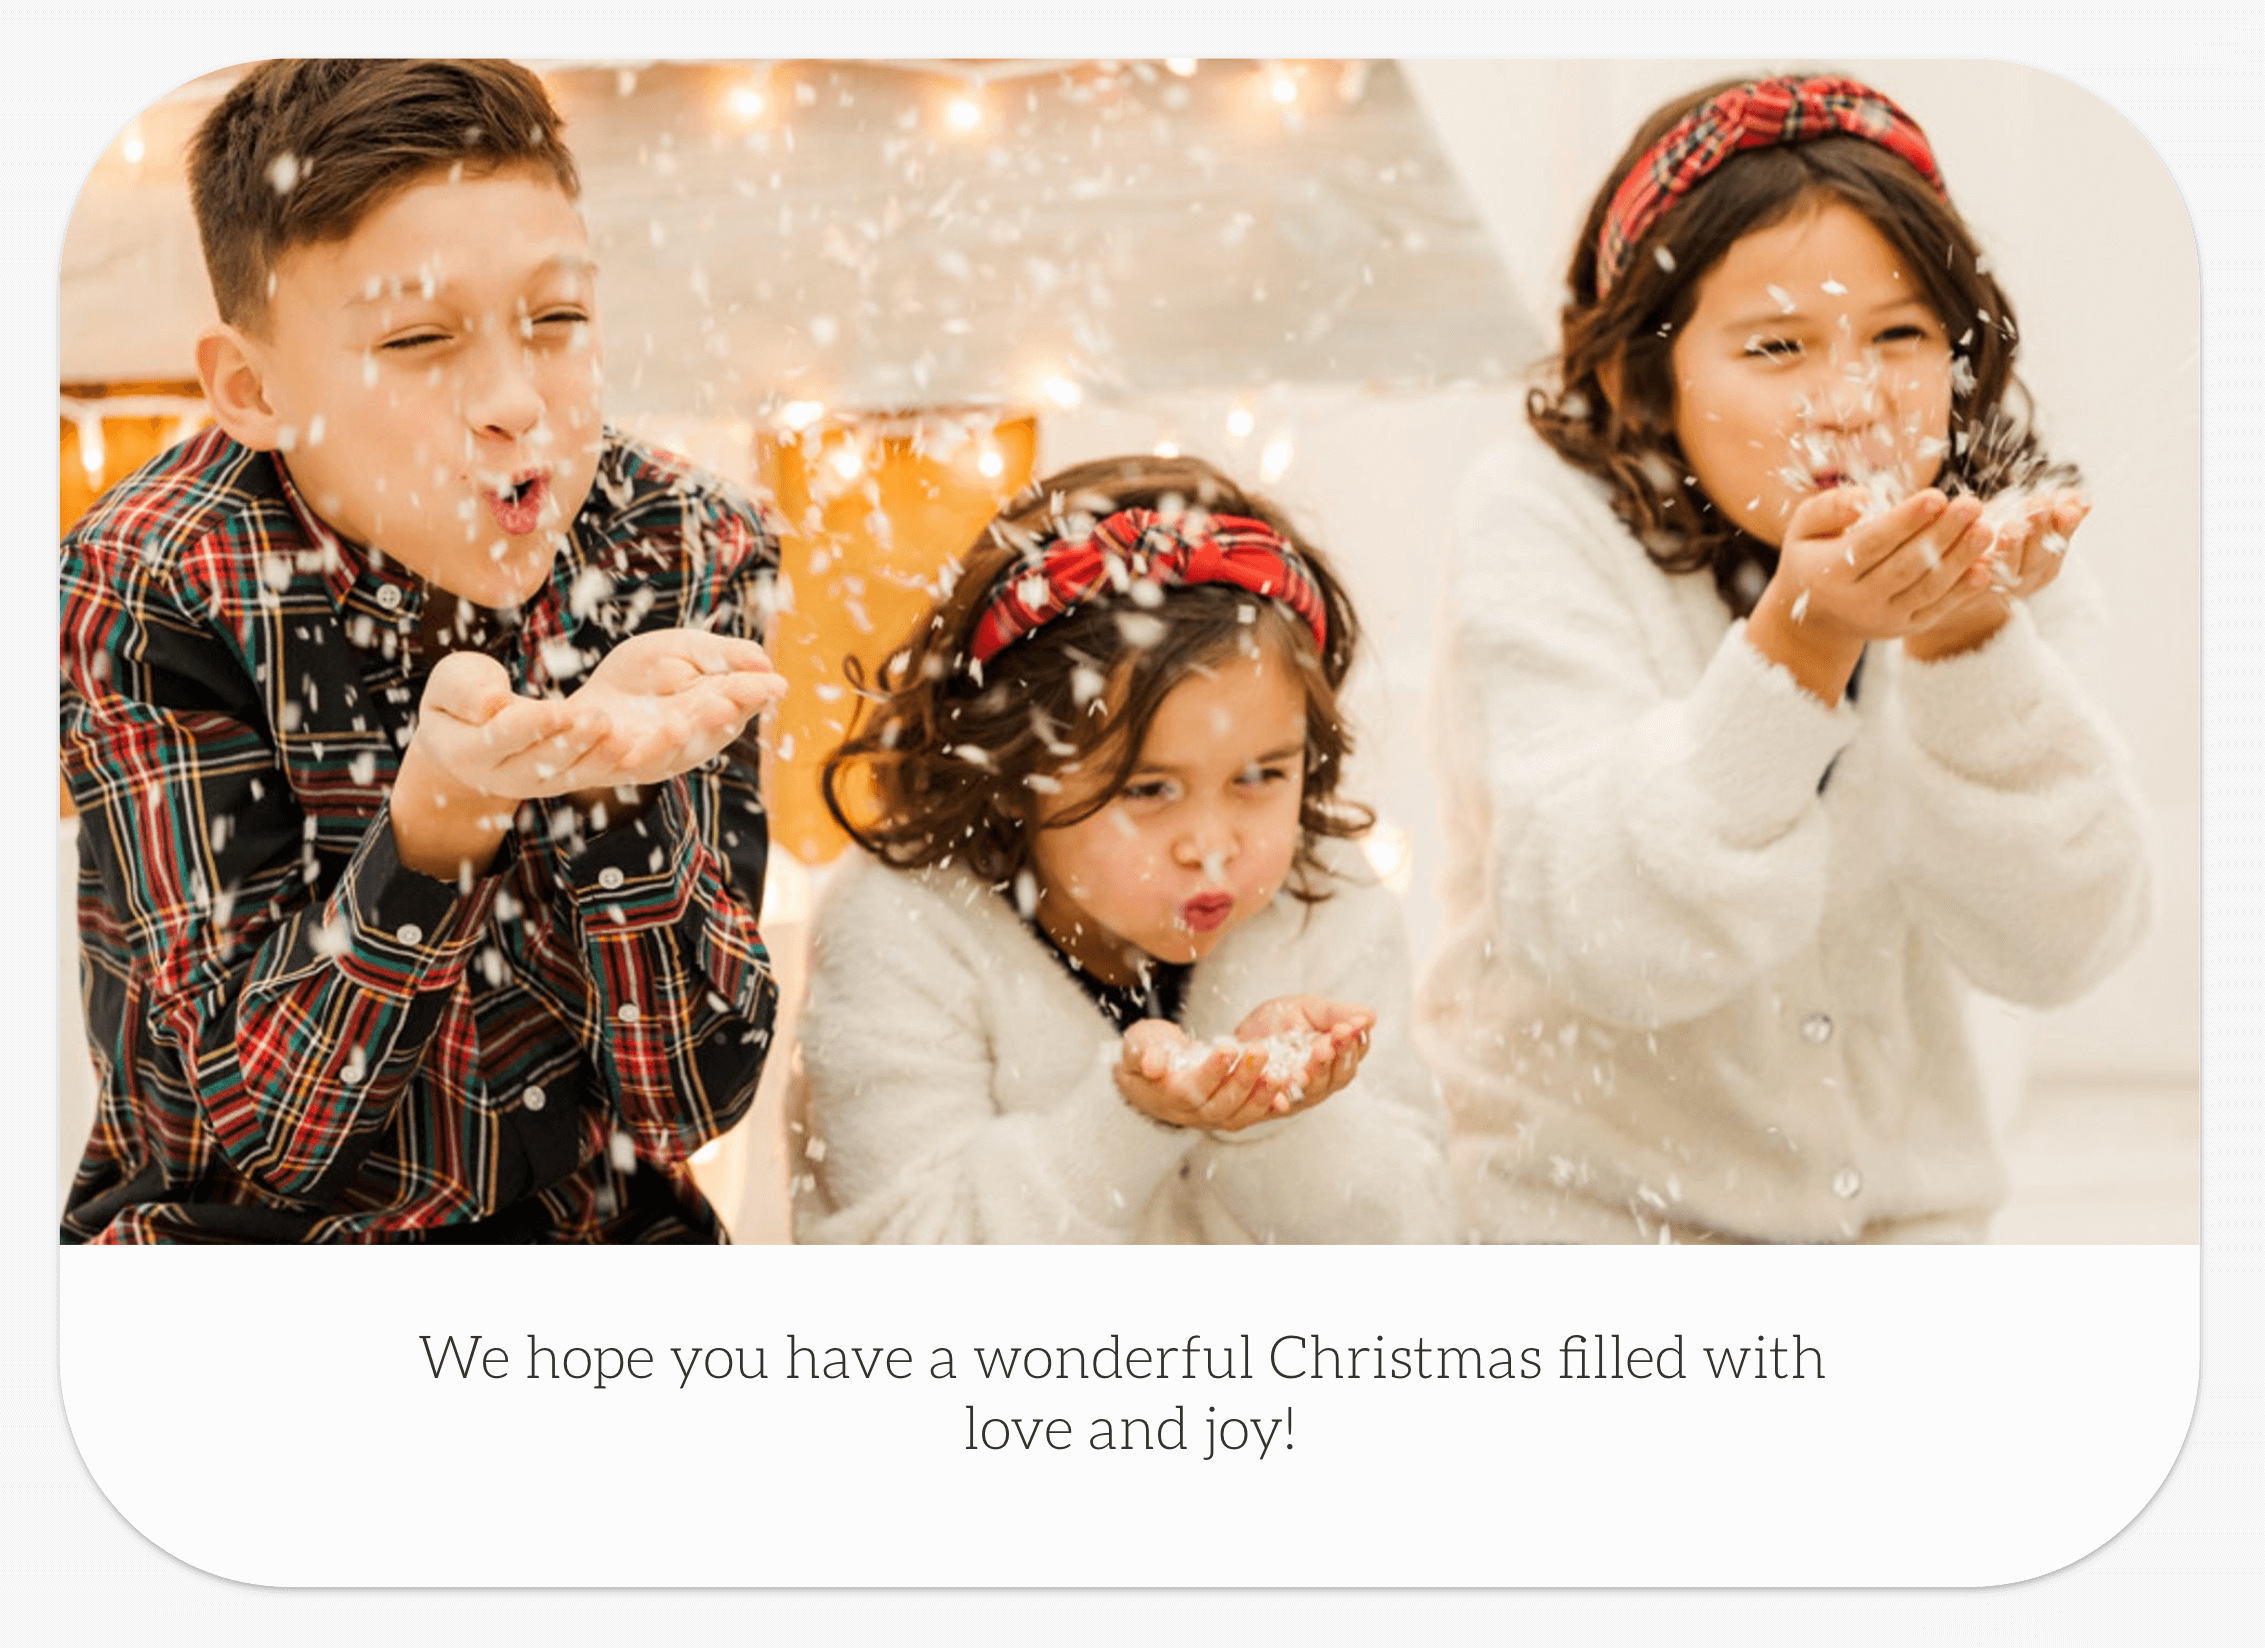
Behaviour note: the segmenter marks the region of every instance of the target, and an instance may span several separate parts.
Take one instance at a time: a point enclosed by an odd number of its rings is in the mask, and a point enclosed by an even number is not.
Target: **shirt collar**
[[[324,584],[335,606],[343,613],[366,615],[378,624],[404,623],[413,626],[422,610],[428,587],[420,577],[338,533],[308,505],[290,473],[288,464],[279,453],[275,463],[285,498],[310,548],[322,556]]]

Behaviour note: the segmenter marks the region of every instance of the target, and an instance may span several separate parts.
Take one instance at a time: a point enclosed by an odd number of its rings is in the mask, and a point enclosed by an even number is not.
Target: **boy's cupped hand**
[[[786,685],[759,644],[681,627],[630,637],[611,650],[573,694],[561,700],[515,694],[503,665],[481,652],[453,652],[436,664],[424,692],[416,741],[451,780],[483,795],[519,800],[659,782],[713,758],[733,741],[751,718],[785,693]]]
[[[687,627],[638,634],[611,649],[567,702],[569,709],[601,717],[608,730],[592,748],[591,758],[612,768],[579,781],[573,788],[653,784],[705,762],[729,746],[753,717],[785,695],[788,683],[773,668],[764,648],[753,642]]]

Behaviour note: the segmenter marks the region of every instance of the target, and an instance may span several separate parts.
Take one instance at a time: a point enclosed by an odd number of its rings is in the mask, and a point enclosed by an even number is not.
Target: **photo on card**
[[[2115,111],[2052,76],[2000,64],[1189,60],[552,63],[407,92],[338,65],[244,89],[248,65],[192,80],[130,120],[91,174],[65,240],[61,295],[64,710],[59,1163],[66,1240],[821,1240],[1494,1242],[2193,1241],[2198,1180],[2199,678],[2197,533],[2198,279],[2177,190]]]

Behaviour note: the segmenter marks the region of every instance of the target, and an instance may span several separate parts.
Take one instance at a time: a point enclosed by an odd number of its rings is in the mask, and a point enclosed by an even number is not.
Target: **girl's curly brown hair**
[[[1359,623],[1328,560],[1270,503],[1241,489],[1201,459],[1138,456],[1091,461],[1043,479],[1012,500],[950,569],[936,605],[870,679],[854,657],[845,670],[864,702],[847,738],[824,762],[819,783],[830,814],[858,844],[899,869],[958,863],[1003,890],[1028,868],[1041,805],[1067,775],[1100,772],[1103,780],[1092,799],[1049,823],[1067,825],[1096,813],[1123,788],[1163,699],[1193,674],[1265,649],[1291,669],[1306,693],[1306,754],[1300,842],[1287,888],[1306,903],[1328,896],[1316,849],[1321,837],[1359,837],[1375,822],[1372,811],[1337,795],[1352,740],[1338,713],[1338,694],[1357,649]],[[1153,605],[1112,595],[1083,603],[1003,649],[978,671],[969,664],[971,638],[999,578],[1034,547],[1056,537],[1080,537],[1095,519],[1128,508],[1252,517],[1268,524],[1303,558],[1324,604],[1327,646],[1317,649],[1311,629],[1278,603],[1226,585],[1173,586]],[[854,773],[870,789],[870,807],[847,792]]]
[[[1741,237],[1826,202],[1844,203],[1862,214],[1913,271],[1952,341],[1952,444],[1937,486],[1986,497],[2010,487],[2075,478],[2073,467],[2049,463],[2031,427],[2029,399],[2012,372],[2018,334],[2012,308],[1959,213],[1906,162],[1866,139],[1843,135],[1750,149],[1728,160],[1655,221],[1633,248],[1604,298],[1598,296],[1597,244],[1607,210],[1621,179],[1675,123],[1724,92],[1753,81],[1722,81],[1667,103],[1647,118],[1593,200],[1571,259],[1552,381],[1528,391],[1527,418],[1543,439],[1570,463],[1607,484],[1616,513],[1664,572],[1708,571],[1733,613],[1746,616],[1776,563],[1776,550],[1745,533],[1714,507],[1696,483],[1674,434],[1673,344],[1696,306],[1698,285]],[[1614,397],[1605,392],[1605,375],[1619,376]]]

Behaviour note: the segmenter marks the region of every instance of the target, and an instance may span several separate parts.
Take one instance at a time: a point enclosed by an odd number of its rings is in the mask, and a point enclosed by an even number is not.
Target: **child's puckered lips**
[[[547,471],[535,468],[521,472],[503,487],[485,486],[482,494],[491,515],[507,536],[520,537],[536,531],[552,492]]]
[[[1235,897],[1225,892],[1211,892],[1197,895],[1182,902],[1175,913],[1180,926],[1199,933],[1213,931],[1226,921],[1235,908]]]

